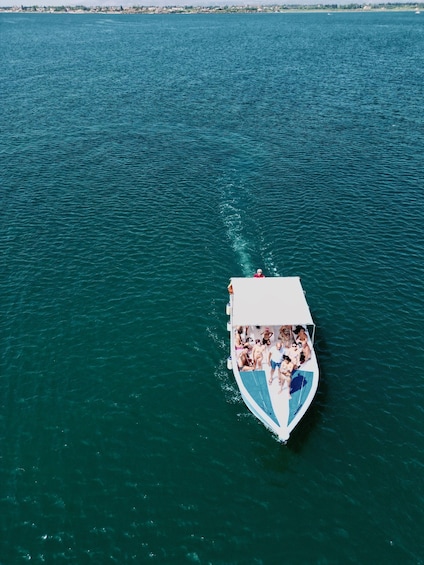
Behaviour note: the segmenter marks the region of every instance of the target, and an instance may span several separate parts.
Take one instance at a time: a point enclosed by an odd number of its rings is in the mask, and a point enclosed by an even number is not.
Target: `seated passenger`
[[[244,340],[243,330],[242,326],[238,326],[235,331],[235,349],[238,350],[242,350],[245,344],[245,338]]]
[[[238,366],[239,371],[252,371],[253,369],[252,362],[249,356],[248,351],[249,353],[249,349],[246,345],[239,355],[237,360]]]
[[[291,399],[290,389],[292,377],[292,373],[294,369],[293,364],[291,360],[287,355],[283,355],[283,360],[280,367],[279,372],[279,381],[280,387],[279,394],[284,390],[284,384],[287,384],[288,390],[288,398]]]
[[[245,326],[244,332],[245,342],[253,344],[254,340],[254,335],[253,331],[250,326]]]
[[[279,339],[282,341],[284,348],[289,349],[292,344],[294,340],[292,331],[291,326],[290,326],[285,325],[280,327],[279,335]]]
[[[311,350],[307,341],[301,343],[301,349],[299,359],[300,363],[298,364],[303,364],[311,359]]]
[[[303,345],[303,343],[308,341],[308,337],[304,328],[305,327],[300,326],[296,326],[294,332],[296,336],[296,341],[301,341]]]
[[[295,330],[296,338],[297,342],[301,348],[300,357],[300,364],[307,362],[311,357],[311,349],[308,342],[308,336],[306,332],[304,327],[298,325]]]
[[[281,336],[289,334],[290,336],[292,333],[292,326],[290,325],[282,325],[279,330],[279,335]]]

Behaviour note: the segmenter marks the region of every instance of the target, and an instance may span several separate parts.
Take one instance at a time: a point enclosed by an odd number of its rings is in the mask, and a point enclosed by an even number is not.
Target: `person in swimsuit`
[[[297,326],[295,332],[297,335],[296,340],[301,348],[299,360],[301,364],[307,362],[311,357],[311,351],[310,347],[308,343],[308,337],[305,330],[302,326]]]
[[[296,334],[296,341],[301,341],[303,345],[303,342],[307,342],[308,338],[307,333],[306,335],[305,329],[301,326],[297,326],[294,333]]]
[[[254,278],[265,278],[265,276],[262,271],[261,269],[257,269],[256,273],[254,274]]]
[[[262,343],[260,339],[257,339],[254,346],[253,347],[252,352],[252,356],[253,360],[254,370],[262,370],[262,364],[264,352],[266,348],[266,345]]]
[[[242,326],[238,326],[235,331],[235,349],[238,350],[242,350],[244,346],[243,331],[243,330]]]
[[[283,391],[285,382],[287,384],[289,395],[288,393],[288,398],[291,399],[290,389],[292,377],[292,373],[294,368],[293,364],[291,360],[287,355],[283,355],[283,360],[279,369],[279,380],[280,386],[279,395]]]
[[[302,343],[302,348],[300,354],[300,364],[302,364],[310,360],[311,358],[311,350],[307,341],[306,341]]]
[[[271,337],[274,335],[272,331],[267,327],[266,327],[264,331],[259,335],[261,335],[263,336],[262,343],[265,345],[269,345]]]
[[[251,346],[253,346],[254,340],[254,336],[253,331],[250,326],[246,326],[245,325],[243,337],[244,336],[245,343],[251,344]]]
[[[238,360],[238,365],[239,371],[252,371],[253,369],[252,362],[248,354],[249,350],[247,346],[245,346],[239,355]]]
[[[282,342],[283,343],[283,347],[287,349],[291,346],[294,340],[292,331],[291,326],[284,325],[286,326],[281,326],[279,332],[279,338]]]
[[[301,350],[299,345],[295,342],[291,346],[287,351],[287,355],[290,359],[295,369],[300,365],[300,354]]]
[[[280,368],[284,351],[282,347],[282,343],[278,340],[275,345],[270,349],[269,354],[268,362],[271,368],[270,373],[269,384],[272,384],[274,376],[274,372],[276,368]]]

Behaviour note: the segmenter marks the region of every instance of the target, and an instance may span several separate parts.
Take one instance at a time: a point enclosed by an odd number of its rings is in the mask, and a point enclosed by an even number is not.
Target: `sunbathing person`
[[[280,387],[279,394],[284,390],[284,384],[287,384],[289,394],[287,398],[291,399],[290,389],[292,377],[292,373],[294,369],[293,364],[291,360],[287,355],[283,355],[283,360],[280,367],[279,372],[279,379]]]

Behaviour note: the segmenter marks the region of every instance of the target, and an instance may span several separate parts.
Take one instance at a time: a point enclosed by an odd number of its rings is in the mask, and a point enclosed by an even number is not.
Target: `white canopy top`
[[[231,283],[233,288],[232,307],[232,326],[238,326],[256,325],[260,326],[295,325],[301,325],[314,324],[310,312],[299,277],[272,277],[268,278],[232,278]]]

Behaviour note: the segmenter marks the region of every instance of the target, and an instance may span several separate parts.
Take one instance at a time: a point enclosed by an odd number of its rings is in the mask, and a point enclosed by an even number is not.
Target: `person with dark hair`
[[[271,338],[274,334],[275,333],[271,331],[270,328],[266,327],[264,331],[260,334],[262,337],[262,343],[265,345],[269,345],[270,343]]]
[[[245,340],[243,338],[243,330],[242,326],[238,326],[235,331],[235,338],[234,336],[235,348],[237,350],[241,350],[243,349],[245,344]]]
[[[311,358],[311,349],[307,341],[303,342],[299,342],[301,343],[301,348],[300,355],[299,359],[300,365],[310,360]]]
[[[290,388],[292,379],[292,375],[294,368],[294,366],[289,356],[287,355],[283,355],[283,359],[281,365],[279,369],[279,379],[280,387],[279,394],[284,390],[284,384],[287,384],[288,390],[288,398],[291,399]]]
[[[307,361],[311,358],[311,349],[308,342],[308,336],[303,326],[297,326],[295,330],[296,340],[300,348],[301,348],[299,360],[300,362],[299,364],[305,363]]]
[[[249,356],[249,349],[247,345],[245,345],[245,346],[239,355],[237,360],[239,371],[250,371],[254,370],[252,365],[253,365],[251,360]]]
[[[295,369],[299,367],[300,363],[300,349],[299,345],[295,342],[291,346],[286,352],[291,361],[292,362]]]
[[[296,337],[296,341],[298,341],[302,342],[302,344],[308,340],[308,337],[305,330],[302,326],[297,326],[297,327],[295,330]]]

